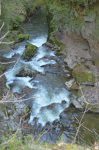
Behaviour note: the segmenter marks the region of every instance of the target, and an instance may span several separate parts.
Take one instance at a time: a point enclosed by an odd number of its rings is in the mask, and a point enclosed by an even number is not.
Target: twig
[[[90,132],[93,133],[93,131],[92,131],[88,128],[83,125],[81,126]]]
[[[9,45],[14,43],[14,41],[8,42],[4,42],[0,41],[0,44],[4,44]]]
[[[83,98],[86,103],[85,109],[81,118],[79,122],[79,125],[78,125],[76,133],[74,139],[72,143],[75,143],[78,135],[81,127],[82,125],[82,121],[85,115],[88,110],[87,111],[89,103],[87,102],[81,87],[80,85],[80,88]]]
[[[79,121],[79,126],[77,127],[77,130],[74,139],[72,143],[74,144],[74,143],[76,143],[76,140],[79,133],[80,129],[82,125],[82,121],[85,115],[86,111],[85,110],[81,118],[81,120]],[[85,109],[86,110],[86,109]]]
[[[18,100],[8,100],[10,101],[6,100],[0,100],[0,104],[7,103],[19,103],[27,101],[33,99],[31,98],[36,98],[38,97],[33,97],[35,96],[28,98],[20,100],[16,99]]]
[[[0,39],[0,44],[7,44],[7,45],[15,43],[13,42],[15,41],[7,42],[3,41],[5,37],[9,34],[10,31],[7,31]],[[0,28],[0,33],[3,28],[5,24],[3,23],[5,22],[3,22]]]
[[[9,31],[8,31],[0,38],[0,42],[2,42],[2,41],[9,33]]]
[[[1,78],[6,74],[4,73],[0,75],[0,79]]]
[[[0,33],[1,31],[4,26],[4,22],[3,22],[0,28]]]
[[[8,62],[0,62],[1,65],[4,65],[14,63],[16,61],[12,61]]]

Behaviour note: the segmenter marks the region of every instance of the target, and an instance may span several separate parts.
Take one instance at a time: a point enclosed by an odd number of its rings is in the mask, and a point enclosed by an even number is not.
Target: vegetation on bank
[[[45,143],[42,144],[33,140],[32,136],[26,136],[22,139],[18,138],[15,133],[12,137],[12,138],[5,142],[0,145],[0,150],[20,150],[18,149],[23,150],[93,150],[93,148],[88,148],[86,145],[85,147],[79,146],[75,144],[66,144],[62,142],[59,142],[55,144],[51,144]]]
[[[35,13],[36,6],[37,7],[39,7],[42,3],[44,1],[40,0],[15,0],[16,1],[12,0],[3,0],[1,4],[2,11],[1,15],[1,19],[5,22],[8,28],[13,30],[14,28],[14,30],[20,27],[21,29],[21,23],[22,23],[28,19],[28,17],[29,17]]]
[[[10,1],[6,0],[2,1],[2,13],[1,17],[5,22],[10,29],[15,29],[21,27],[21,23],[27,20],[31,15],[35,14],[35,11],[41,7],[46,8],[48,15],[47,14],[50,30],[51,32],[60,31],[64,28],[65,29],[68,27],[72,29],[73,30],[77,28],[77,31],[79,27],[82,25],[84,17],[91,7],[93,7],[93,4],[97,2],[97,0],[53,0],[15,0],[17,1],[9,0]]]
[[[78,31],[78,28],[80,28],[84,21],[84,16],[87,15],[88,11],[90,11],[91,7],[93,7],[92,4],[93,4],[97,1],[95,0],[88,0],[90,1],[86,0],[53,0],[55,1],[49,0],[51,1],[47,0],[46,1],[46,3],[49,14],[49,18],[51,18],[50,27],[52,31],[53,28],[53,31],[58,30],[60,31],[64,29],[71,28],[69,29]]]
[[[55,47],[57,46],[58,47],[57,54],[60,54],[61,50],[64,48],[63,43],[59,41],[56,35],[56,31],[61,32],[64,30],[69,30],[73,31],[80,32],[82,26],[84,25],[85,21],[85,16],[89,16],[89,17],[96,14],[98,15],[98,11],[95,9],[94,8],[95,4],[99,6],[97,0],[54,0],[15,0],[17,1],[9,0],[5,0],[3,1],[2,2],[2,12],[1,19],[7,24],[7,28],[11,30],[11,35],[10,33],[8,37],[11,41],[13,38],[16,42],[18,38],[19,40],[24,39],[23,37],[20,39],[20,36],[18,35],[22,35],[23,31],[22,27],[22,23],[28,20],[29,17],[33,15],[42,8],[42,9],[46,9],[47,15],[48,24],[49,28],[49,42],[51,42]],[[96,37],[99,37],[97,34],[98,34],[98,17],[97,18],[97,25],[95,33],[94,33]]]

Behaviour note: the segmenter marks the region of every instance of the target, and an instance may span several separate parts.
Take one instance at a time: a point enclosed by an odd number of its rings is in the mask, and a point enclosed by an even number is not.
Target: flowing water
[[[43,45],[47,40],[48,35],[48,31],[46,17],[40,13],[40,14],[35,15],[27,24],[23,25],[23,28],[25,33],[29,33],[31,36],[30,40],[21,43],[9,52],[5,53],[3,56],[9,59],[16,58],[15,56],[17,56],[16,62],[13,66],[12,64],[5,73],[6,81],[6,86],[12,90],[14,94],[15,93],[21,94],[25,87],[26,88],[31,89],[31,92],[27,94],[32,97],[32,104],[30,117],[28,123],[32,125],[32,126],[35,125],[35,122],[39,125],[43,127],[46,126],[53,126],[49,133],[43,134],[42,139],[44,141],[53,142],[61,135],[65,135],[65,141],[68,142],[74,137],[76,129],[76,124],[77,120],[74,118],[81,115],[81,113],[73,108],[72,107],[69,111],[70,101],[70,93],[66,88],[65,83],[67,79],[67,76],[63,68],[64,63],[63,62],[60,58],[56,56],[54,51]],[[36,46],[37,46],[37,51],[35,55],[28,61],[27,61],[22,58],[23,52],[24,54],[26,42],[28,42]],[[35,74],[35,78],[34,76],[20,76],[20,70],[21,72],[24,68],[29,70],[30,71]],[[89,129],[90,125],[91,119],[96,117],[96,115],[87,115],[85,120],[85,124],[87,124],[87,125]],[[91,127],[94,128],[99,129],[99,127],[95,124]],[[86,139],[86,134],[85,132],[83,139],[87,140]],[[86,123],[86,121],[89,117],[89,122]],[[89,141],[92,141],[92,137],[91,140]]]
[[[35,118],[38,118],[38,123],[39,123],[43,126],[48,122],[52,122],[57,119],[59,119],[60,114],[65,108],[69,106],[70,101],[69,97],[69,93],[66,89],[65,84],[66,78],[62,72],[61,75],[59,70],[62,70],[57,63],[57,58],[55,55],[54,51],[51,50],[44,46],[43,45],[47,40],[47,25],[45,18],[41,18],[35,18],[33,21],[33,34],[28,31],[31,35],[31,39],[28,42],[36,46],[37,46],[37,51],[34,57],[32,57],[29,62],[25,60],[21,57],[25,50],[25,48],[26,42],[21,43],[19,47],[13,50],[6,54],[4,54],[4,57],[8,58],[12,58],[13,57],[17,54],[20,56],[14,66],[9,69],[5,72],[5,76],[7,80],[6,85],[11,88],[14,93],[21,93],[22,90],[26,87],[31,88],[33,91],[33,97],[34,95],[33,102],[32,111],[30,117],[29,123],[32,124]],[[34,80],[33,77],[25,76],[27,77],[21,77],[17,75],[24,68],[29,68],[32,72],[36,72],[36,76]],[[38,19],[40,19],[39,20],[41,24],[38,24],[38,27],[36,22]],[[35,22],[36,23],[36,27],[35,24]],[[54,105],[53,106],[53,107],[50,106]]]

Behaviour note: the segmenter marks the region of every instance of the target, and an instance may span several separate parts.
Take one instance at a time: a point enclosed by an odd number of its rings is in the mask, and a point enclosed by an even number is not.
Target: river
[[[16,63],[9,66],[5,73],[6,81],[6,86],[11,89],[12,92],[16,94],[20,94],[24,93],[24,88],[30,89],[27,93],[27,98],[31,97],[31,113],[28,119],[28,124],[32,125],[34,130],[38,132],[47,131],[41,136],[41,140],[46,141],[53,143],[57,141],[60,137],[64,137],[65,142],[70,142],[74,138],[76,130],[77,125],[77,118],[81,118],[82,112],[74,108],[71,104],[71,92],[67,90],[65,83],[70,75],[70,73],[68,69],[64,63],[62,56],[56,56],[55,51],[49,48],[44,45],[47,41],[48,35],[48,31],[47,20],[45,15],[41,13],[34,15],[27,23],[26,22],[23,26],[24,33],[30,34],[30,40],[19,43],[15,48],[10,50],[2,55],[10,60],[16,58]],[[79,134],[78,142],[82,143],[91,144],[95,139],[96,134],[98,134],[99,128],[98,124],[99,122],[97,119],[97,114],[87,113],[84,120],[84,126],[81,130]],[[24,60],[22,56],[25,50],[25,47],[27,42],[37,46],[37,50],[35,55],[28,61]],[[20,76],[20,72],[25,68],[32,72],[36,76]]]

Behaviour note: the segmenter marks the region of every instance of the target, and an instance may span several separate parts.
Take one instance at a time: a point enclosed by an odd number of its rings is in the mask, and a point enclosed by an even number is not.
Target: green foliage
[[[70,0],[70,2],[75,3],[79,5],[81,5],[87,7],[91,5],[97,1],[95,0]]]
[[[20,27],[21,23],[25,21],[27,18],[29,16],[34,13],[36,7],[37,7],[43,4],[43,0],[3,0],[2,3],[2,12],[1,17],[4,22],[5,20],[6,25],[7,23],[8,28],[12,29],[16,29]]]
[[[32,141],[32,137],[31,136],[25,137],[24,141],[23,143],[22,139],[19,138],[19,140],[16,134],[15,134],[13,135],[12,136],[8,141],[8,142],[3,145],[1,145],[0,150],[7,150],[5,149],[10,150],[19,150],[20,149],[25,150],[29,149],[28,141],[29,143],[30,142],[30,145],[31,143],[30,140],[31,142]]]
[[[24,137],[23,140],[18,138],[16,134],[14,134],[11,139],[10,139],[0,146],[0,150],[84,150],[84,148],[80,146],[78,146],[75,144],[68,144],[62,143],[52,144],[44,143],[46,144],[41,144],[37,142],[33,141],[33,140],[32,136],[28,136],[30,135]]]
[[[82,9],[77,5],[75,5],[75,3],[71,1],[67,0],[62,0],[64,1],[58,0],[53,0],[55,1],[49,0],[51,1],[47,0],[46,0],[46,4],[48,12],[48,17],[49,33],[49,41],[55,45],[55,48],[57,44],[58,49],[57,54],[59,55],[64,47],[63,48],[63,43],[62,43],[58,41],[56,36],[55,35],[56,32],[58,31],[62,32],[61,31],[69,29],[69,30],[74,31],[78,31],[76,32],[80,31],[81,28],[83,24],[83,14],[82,14],[80,9]]]
[[[17,0],[15,1],[11,0],[7,1],[9,0],[5,0],[3,1],[2,2],[2,9],[3,7],[2,12],[2,17],[1,15],[2,18],[8,26],[8,28],[12,29],[13,27],[15,29],[19,27],[21,22],[23,22],[25,20],[26,12],[23,4],[21,0]]]
[[[48,10],[51,16],[50,27],[50,28],[54,30],[53,31],[57,30],[56,31],[60,30],[64,28],[65,29],[69,27],[70,28],[73,30],[77,28],[77,29],[80,28],[81,24],[82,26],[82,19],[83,19],[81,15],[78,14],[80,14],[80,10],[76,10],[79,8],[80,9],[78,6],[74,5],[74,1],[73,3],[70,3],[70,1],[61,1],[57,0],[51,1],[46,0]]]
[[[49,27],[50,25],[51,30],[55,31],[56,29],[56,31],[60,30],[64,28],[65,29],[69,28],[70,29],[79,31],[78,30],[80,29],[84,22],[84,18],[86,11],[87,10],[88,10],[91,5],[97,1],[95,0],[53,0],[55,1],[51,0],[44,0],[46,1],[46,5],[48,10],[49,16],[48,16],[50,20],[49,23],[50,23]]]
[[[32,15],[34,12],[36,7],[38,7],[44,5],[44,0],[22,0],[26,11],[28,16]]]

